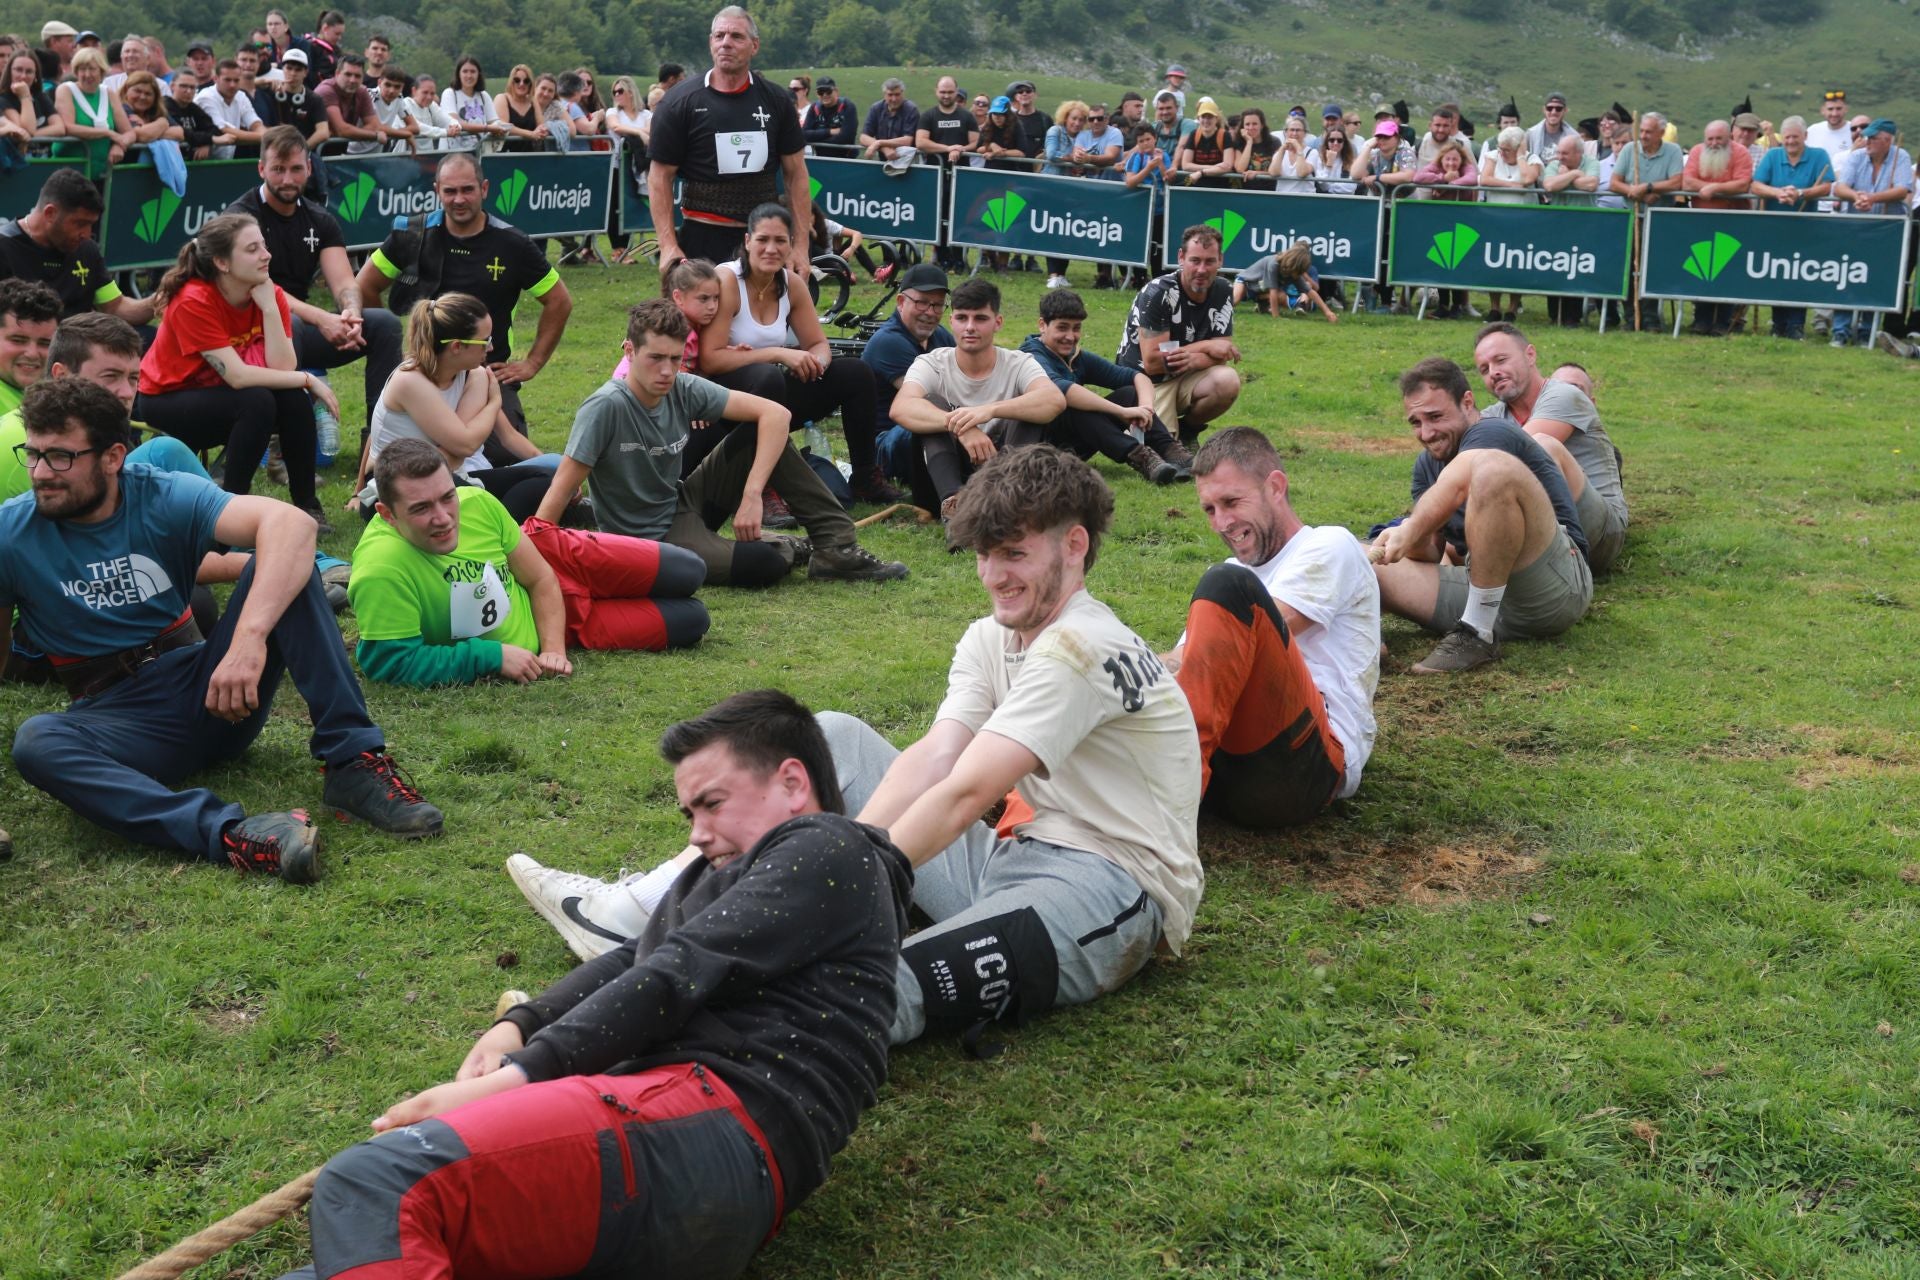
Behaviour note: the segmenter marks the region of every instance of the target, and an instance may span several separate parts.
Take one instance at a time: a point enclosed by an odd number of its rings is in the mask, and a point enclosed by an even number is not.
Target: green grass
[[[1513,97],[1527,126],[1539,120],[1546,93],[1568,94],[1571,120],[1600,115],[1617,100],[1633,111],[1661,110],[1678,123],[1689,146],[1711,118],[1727,118],[1749,93],[1758,114],[1777,123],[1792,113],[1817,121],[1823,90],[1847,88],[1851,113],[1889,116],[1912,130],[1920,120],[1920,98],[1909,70],[1920,29],[1920,11],[1904,0],[1846,0],[1830,4],[1818,21],[1795,27],[1748,26],[1680,47],[1651,45],[1629,17],[1623,30],[1607,28],[1557,7],[1517,5],[1499,22],[1480,21],[1438,1],[1375,0],[1370,4],[1287,4],[1255,17],[1236,16],[1232,8],[1152,24],[1144,36],[1128,26],[1144,11],[1117,12],[1092,40],[1049,49],[1045,62],[1036,62],[1024,32],[996,27],[986,38],[1005,47],[953,72],[968,91],[999,94],[1013,78],[1032,78],[1039,87],[1037,107],[1049,113],[1067,97],[1116,104],[1123,91],[1157,89],[1169,60],[1189,67],[1189,114],[1197,93],[1212,94],[1228,112],[1260,105],[1277,128],[1291,105],[1303,105],[1317,129],[1321,105],[1330,100],[1360,109],[1370,122],[1372,104],[1407,99],[1422,130],[1433,106],[1454,100],[1490,139],[1498,106]],[[886,76],[898,74],[922,109],[931,109],[941,65],[853,68],[829,64],[798,69],[818,74],[830,67],[843,93],[866,110]]]
[[[1624,558],[1584,623],[1559,641],[1514,644],[1500,666],[1443,684],[1405,674],[1431,641],[1390,622],[1377,751],[1359,795],[1302,832],[1262,838],[1203,824],[1208,890],[1189,952],[1107,999],[1011,1033],[1005,1056],[978,1064],[940,1036],[895,1053],[892,1079],[825,1186],[753,1268],[755,1277],[1894,1276],[1919,1274],[1920,1110],[1920,870],[1905,873],[1920,825],[1913,606],[1920,605],[1912,368],[1874,355],[1751,338],[1720,341],[1540,331],[1542,354],[1595,368],[1608,429],[1625,451],[1634,522]],[[741,687],[774,683],[910,741],[937,706],[952,642],[983,604],[970,568],[926,529],[888,524],[867,541],[915,571],[906,584],[707,591],[715,627],[696,653],[580,656],[572,680],[425,693],[373,688],[369,701],[402,760],[449,817],[444,840],[408,846],[326,820],[327,878],[305,891],[120,846],[5,773],[0,812],[20,851],[0,872],[1,1273],[13,1280],[112,1275],[352,1143],[390,1100],[451,1075],[503,986],[538,987],[565,973],[569,957],[499,870],[513,850],[595,874],[652,864],[684,834],[653,742],[663,725]],[[1387,317],[1280,322],[1241,313],[1250,387],[1234,420],[1258,423],[1283,447],[1303,517],[1362,529],[1404,506],[1411,451],[1392,386],[1399,369],[1430,353],[1466,358],[1471,327]],[[1110,465],[1120,512],[1091,585],[1152,643],[1174,640],[1193,581],[1221,553],[1185,489],[1152,490]],[[525,393],[540,442],[558,446],[574,406],[614,362],[619,313],[651,276],[569,270],[577,309],[558,360]],[[289,689],[256,749],[207,781],[252,809],[319,803],[301,706]],[[244,1280],[276,1276],[305,1256],[305,1230],[283,1223],[204,1272]],[[1113,345],[1125,298],[1091,291],[1090,346]],[[1006,343],[1029,331],[1039,277],[1012,277]],[[6,726],[59,703],[48,690],[0,689]]]

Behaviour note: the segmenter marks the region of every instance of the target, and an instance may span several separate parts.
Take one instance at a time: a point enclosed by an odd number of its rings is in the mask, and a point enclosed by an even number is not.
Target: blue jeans
[[[1872,328],[1873,313],[1864,311],[1835,310],[1830,334],[1833,340],[1843,342],[1865,343]]]
[[[255,577],[252,563],[237,582],[224,616],[206,642],[165,653],[116,685],[61,712],[35,715],[20,726],[13,742],[14,763],[21,777],[95,824],[129,840],[153,846],[182,849],[219,863],[227,861],[221,839],[227,827],[245,816],[244,810],[204,789],[175,791],[170,788],[192,773],[241,754],[262,731],[282,677],[291,674],[308,707],[314,727],[309,746],[314,757],[335,766],[384,747],[384,736],[371,719],[316,571],[269,632],[256,712],[237,724],[215,717],[204,705],[210,677],[228,651]]]

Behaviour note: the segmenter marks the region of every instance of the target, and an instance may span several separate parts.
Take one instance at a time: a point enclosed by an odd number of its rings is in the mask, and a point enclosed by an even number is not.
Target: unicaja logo
[[[1478,232],[1466,224],[1456,223],[1451,231],[1436,234],[1426,257],[1444,270],[1452,271],[1465,261],[1472,248],[1481,238]]]
[[[182,202],[182,198],[169,190],[163,190],[157,198],[143,203],[135,227],[135,234],[143,243],[154,244],[159,240]]]
[[[810,177],[809,182],[809,188],[810,200],[818,201],[822,188],[822,184],[819,179]]]
[[[348,221],[358,221],[365,210],[377,186],[377,182],[372,173],[364,172],[341,190],[338,207]]]
[[[504,216],[510,218],[514,216],[521,202],[529,181],[524,171],[516,169],[500,183],[500,188],[494,203],[496,209]]]
[[[1229,209],[1224,211],[1216,218],[1208,219],[1204,224],[1221,232],[1223,252],[1231,248],[1247,224],[1247,219],[1235,211]]]
[[[1689,274],[1705,282],[1713,282],[1733,259],[1741,247],[1741,241],[1723,232],[1718,232],[1711,239],[1691,244],[1688,258],[1683,264],[1683,269]]]
[[[988,202],[981,219],[984,224],[996,232],[1005,233],[1012,229],[1028,202],[1015,192],[1007,191],[999,198]]]

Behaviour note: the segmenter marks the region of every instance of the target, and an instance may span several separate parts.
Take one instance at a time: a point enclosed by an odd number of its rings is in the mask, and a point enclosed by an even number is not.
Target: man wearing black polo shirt
[[[370,257],[357,278],[363,300],[378,303],[392,281],[407,275],[416,298],[436,298],[455,291],[472,295],[485,302],[493,322],[488,361],[501,389],[502,409],[517,429],[527,434],[526,420],[517,395],[519,385],[534,378],[553,356],[572,309],[570,293],[548,261],[544,249],[519,230],[485,212],[489,189],[474,152],[450,152],[438,163],[434,188],[443,209],[421,228],[396,230]],[[541,307],[534,343],[523,358],[511,357],[512,313],[524,293],[537,299]]]
[[[258,168],[261,184],[238,199],[227,211],[248,213],[258,221],[271,256],[268,270],[273,282],[286,294],[293,314],[293,340],[300,369],[335,369],[365,357],[365,400],[368,416],[400,358],[401,322],[384,308],[363,311],[360,286],[350,268],[341,227],[330,211],[302,194],[311,173],[306,142],[296,127],[282,124],[265,133]],[[334,299],[338,313],[325,311],[307,300],[316,274],[323,278]]]
[[[109,275],[94,235],[104,209],[99,191],[78,169],[59,169],[50,174],[36,198],[34,210],[16,221],[0,222],[0,278],[16,277],[46,284],[60,297],[62,319],[96,309],[113,314],[137,326],[151,322],[154,303],[125,296]]]
[[[786,197],[798,227],[811,224],[805,141],[790,93],[750,69],[760,43],[756,24],[743,8],[731,4],[715,14],[708,37],[714,65],[701,81],[682,82],[656,108],[650,144],[649,194],[662,270],[684,257],[720,262],[736,257],[745,237],[745,217],[756,206],[776,199],[776,174],[784,178]],[[810,269],[806,237],[796,237],[790,265],[804,276]],[[675,177],[684,183],[680,205],[684,226],[673,226]]]

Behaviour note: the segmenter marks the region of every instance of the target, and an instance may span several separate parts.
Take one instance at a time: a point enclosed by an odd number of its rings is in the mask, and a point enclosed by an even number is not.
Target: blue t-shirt
[[[121,470],[119,507],[112,517],[93,525],[41,518],[31,492],[0,505],[0,545],[8,549],[0,559],[0,608],[17,606],[26,642],[38,651],[64,656],[93,657],[150,643],[187,611],[200,560],[215,544],[215,525],[232,496],[203,478],[130,463]]]
[[[1458,452],[1476,449],[1495,449],[1511,454],[1525,463],[1549,496],[1557,519],[1585,558],[1588,546],[1575,506],[1558,465],[1526,432],[1509,420],[1481,417],[1462,436]],[[1416,459],[1413,467],[1412,496],[1415,504],[1439,476],[1445,465],[1424,450]],[[1448,543],[1463,554],[1467,549],[1464,525],[1465,503],[1450,517],[1443,530]]]
[[[1823,148],[1804,146],[1799,164],[1790,164],[1784,146],[1774,146],[1764,152],[1755,167],[1753,181],[1778,188],[1790,187],[1805,188],[1835,177],[1830,158]],[[1797,205],[1789,205],[1781,201],[1768,199],[1762,207],[1772,211],[1788,211],[1808,208],[1808,202],[1803,200]]]
[[[860,357],[874,371],[876,387],[876,427],[883,431],[894,425],[891,418],[891,407],[897,392],[896,381],[903,377],[915,359],[926,351],[955,347],[955,339],[944,326],[937,326],[924,350],[904,324],[897,311],[871,336]]]

